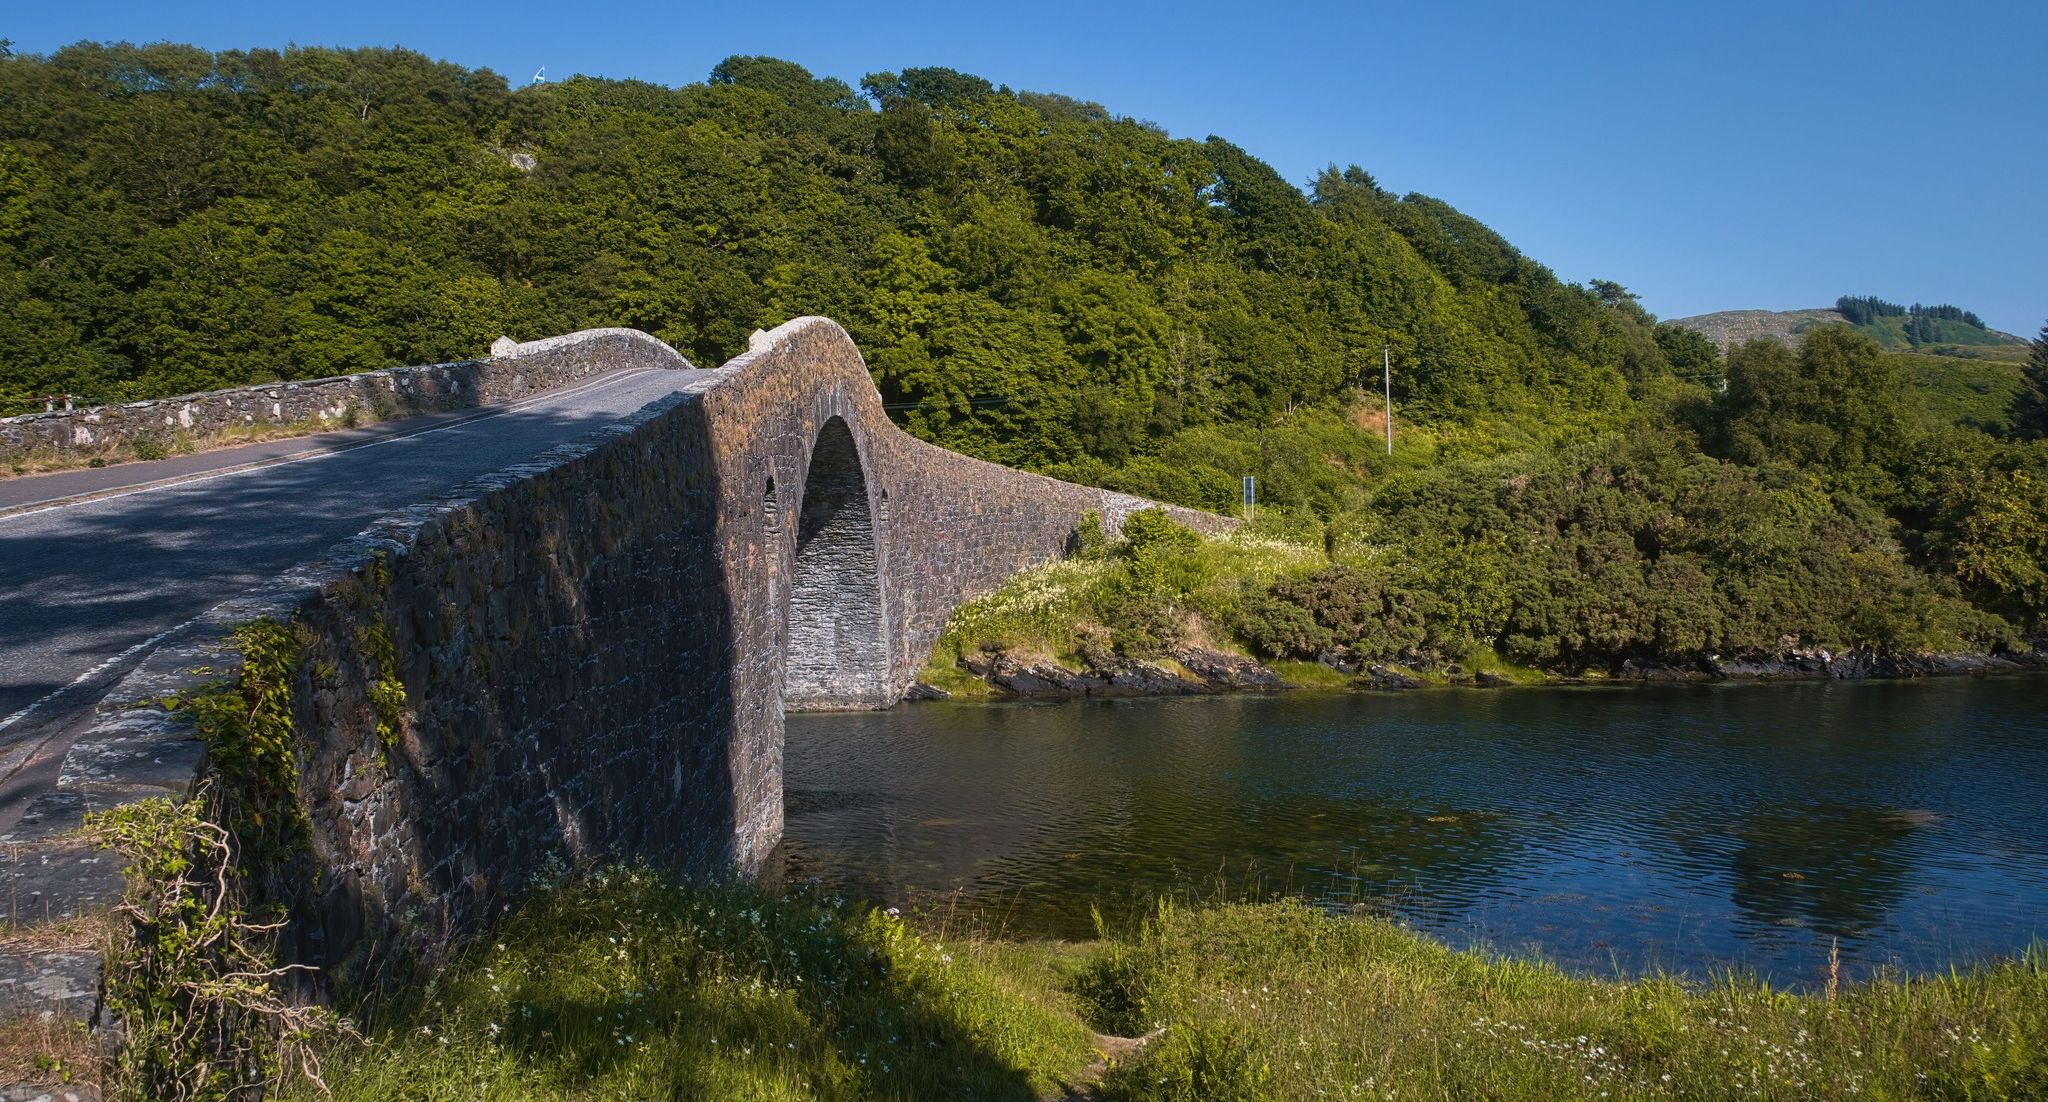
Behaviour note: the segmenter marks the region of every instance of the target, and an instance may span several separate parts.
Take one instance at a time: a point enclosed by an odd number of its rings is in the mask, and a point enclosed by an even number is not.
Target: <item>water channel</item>
[[[892,905],[941,908],[1006,935],[1089,937],[1091,906],[1116,919],[1164,894],[1199,900],[1296,895],[1330,906],[1377,911],[1454,944],[1537,954],[1592,974],[1747,969],[1790,984],[1820,976],[1834,943],[1852,975],[1889,965],[1917,972],[2024,949],[2048,927],[2048,678],[2028,676],[1992,680],[1427,691],[1405,694],[1314,694],[1026,705],[918,704],[884,712],[791,716],[786,750],[786,873]]]

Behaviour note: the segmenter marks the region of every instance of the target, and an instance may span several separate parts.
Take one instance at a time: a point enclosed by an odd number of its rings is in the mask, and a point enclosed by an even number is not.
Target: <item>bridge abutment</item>
[[[1109,526],[1154,503],[977,461],[911,438],[889,422],[857,348],[837,324],[810,317],[783,325],[722,369],[695,372],[683,391],[583,439],[386,520],[318,560],[208,614],[116,686],[64,769],[88,788],[61,794],[52,807],[100,807],[166,791],[163,763],[198,760],[190,718],[161,706],[168,694],[237,672],[227,641],[235,624],[261,615],[292,624],[303,649],[292,676],[299,787],[320,874],[294,922],[301,959],[345,972],[394,957],[431,960],[559,863],[638,861],[684,874],[752,874],[781,839],[783,718],[786,708],[879,707],[898,701],[955,607],[1061,552],[1083,511],[1097,511]],[[646,335],[603,331],[546,341],[537,354],[633,361],[676,357]],[[1233,521],[1174,509],[1184,523],[1217,532]],[[149,770],[153,787],[122,786],[121,769]]]

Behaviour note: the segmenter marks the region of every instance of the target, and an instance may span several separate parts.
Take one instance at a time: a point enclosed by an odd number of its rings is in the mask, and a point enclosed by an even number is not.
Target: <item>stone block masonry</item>
[[[225,642],[235,625],[263,615],[293,625],[303,650],[292,678],[300,796],[310,820],[320,877],[293,922],[293,955],[347,975],[395,959],[430,960],[556,862],[643,861],[682,874],[753,873],[782,833],[782,722],[786,708],[883,707],[899,700],[955,607],[1063,550],[1083,512],[1097,511],[1108,527],[1154,503],[972,460],[911,438],[889,423],[858,349],[835,323],[806,317],[759,336],[752,351],[715,370],[696,372],[681,392],[578,441],[392,517],[260,590],[211,611],[119,683],[13,841],[48,840],[75,826],[81,810],[190,788],[202,757],[183,716],[160,707],[166,694],[236,672]],[[522,347],[516,360],[548,371],[661,364],[680,357],[643,334],[601,330]],[[1224,517],[1173,508],[1181,522],[1211,533],[1234,525]]]
[[[0,418],[0,469],[36,458],[75,462],[134,451],[138,444],[169,447],[182,438],[201,445],[233,431],[290,426],[336,427],[354,420],[364,423],[501,402],[567,385],[609,369],[602,356],[566,355],[550,341],[519,343],[501,339],[489,359],[396,368],[310,380],[259,384],[177,397]],[[618,338],[627,330],[598,330]]]

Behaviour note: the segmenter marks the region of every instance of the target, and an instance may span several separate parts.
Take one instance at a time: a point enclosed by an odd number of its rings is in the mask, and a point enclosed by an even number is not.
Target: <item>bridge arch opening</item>
[[[793,710],[888,705],[890,664],[880,579],[877,536],[865,474],[854,438],[845,422],[835,415],[820,429],[802,487],[789,596],[784,700]]]

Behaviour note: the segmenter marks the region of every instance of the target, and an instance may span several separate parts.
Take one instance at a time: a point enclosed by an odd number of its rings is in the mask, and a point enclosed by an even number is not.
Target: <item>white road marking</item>
[[[285,465],[318,460],[463,427],[511,413],[541,402],[604,388],[655,369],[638,369],[611,373],[600,379],[571,388],[552,390],[469,417],[429,428],[330,450],[310,450],[222,470],[146,483],[133,488],[105,494],[84,494],[27,502],[11,508],[18,511],[0,513],[0,524],[70,508],[203,483]]]
[[[0,731],[5,731],[9,727],[25,719],[53,699],[98,675],[107,669],[144,650],[153,647],[167,637],[193,621],[188,620],[132,646],[119,654],[106,659],[78,676],[67,684],[0,720]]]

